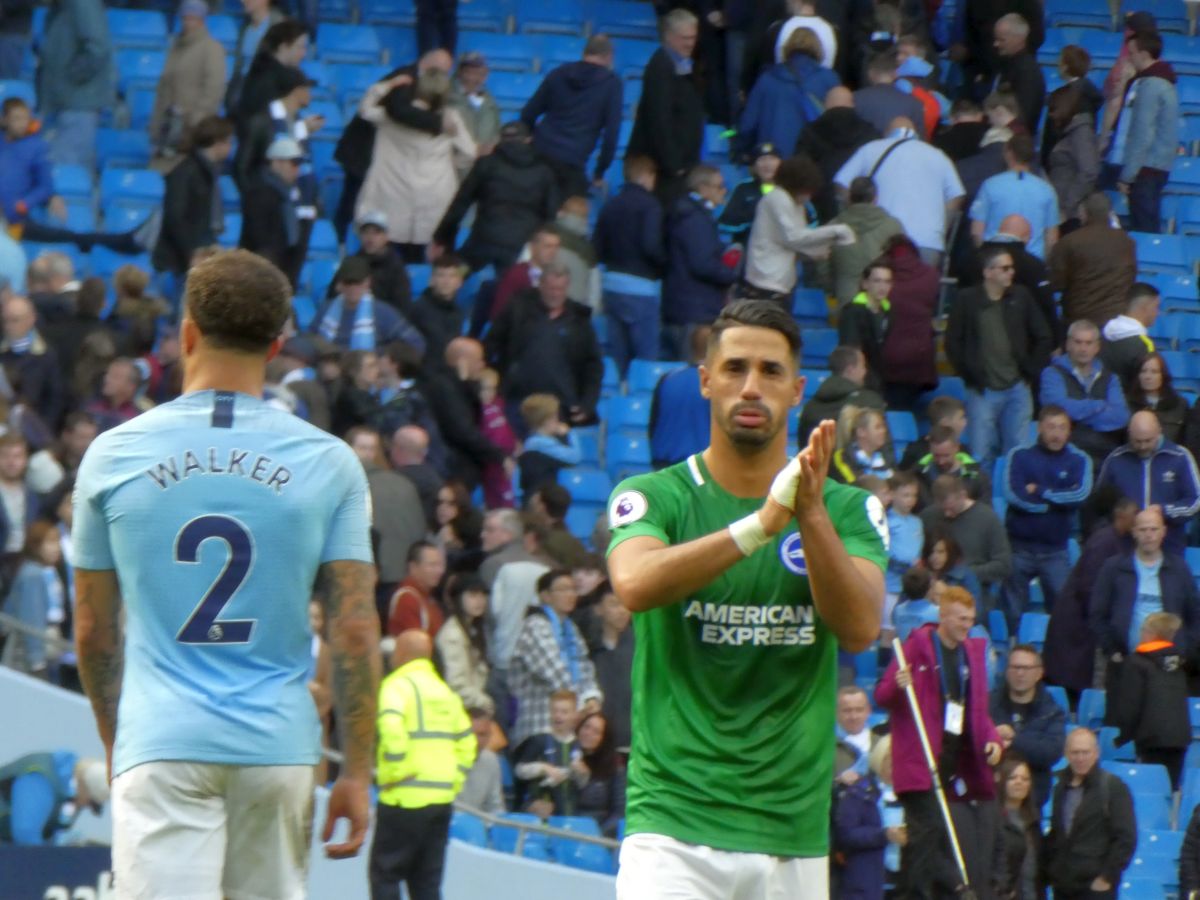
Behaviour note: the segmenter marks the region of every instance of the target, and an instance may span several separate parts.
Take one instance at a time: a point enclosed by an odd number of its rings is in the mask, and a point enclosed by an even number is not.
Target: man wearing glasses
[[[1050,695],[1042,683],[1043,667],[1040,653],[1031,645],[1019,644],[1010,652],[1005,675],[1005,684],[995,689],[990,700],[990,714],[1000,736],[1006,754],[1017,754],[1027,762],[1033,777],[1037,806],[1041,807],[1049,796],[1051,787],[1051,771],[1061,755],[1065,735],[1066,713]]]
[[[991,473],[997,457],[1024,443],[1033,408],[1031,387],[1039,377],[1039,361],[1049,356],[1053,340],[1051,331],[1027,288],[1014,284],[1014,261],[1010,252],[994,245],[981,251],[982,284],[961,290],[951,307],[945,341],[946,353],[957,374],[963,378],[967,391],[967,442],[982,471]]]

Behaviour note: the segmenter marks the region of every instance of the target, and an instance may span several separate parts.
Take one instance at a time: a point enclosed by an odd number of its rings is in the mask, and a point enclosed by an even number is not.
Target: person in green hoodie
[[[819,281],[826,290],[836,296],[840,308],[848,305],[859,294],[863,268],[882,255],[885,246],[891,237],[905,233],[903,224],[877,204],[877,187],[871,178],[861,175],[852,181],[849,190],[849,205],[832,220],[829,224],[844,224],[851,228],[857,238],[854,243],[834,246],[828,259],[818,263],[817,273]]]
[[[885,409],[884,400],[878,393],[864,386],[868,370],[865,356],[858,347],[839,346],[832,351],[828,359],[828,366],[832,374],[821,382],[815,393],[806,403],[801,413],[798,430],[799,447],[806,446],[810,434],[822,420],[829,419],[838,420],[843,406],[850,405],[861,408]]]

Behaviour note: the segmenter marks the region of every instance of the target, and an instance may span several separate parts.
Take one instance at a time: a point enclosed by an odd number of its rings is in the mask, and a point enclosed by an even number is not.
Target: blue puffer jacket
[[[1162,506],[1168,528],[1164,546],[1176,553],[1182,553],[1186,543],[1187,522],[1200,511],[1200,475],[1195,461],[1188,450],[1161,437],[1158,447],[1148,459],[1143,459],[1127,445],[1119,447],[1107,457],[1097,478],[1097,487],[1110,484],[1123,495],[1134,500],[1142,510],[1155,503]]]
[[[0,206],[6,219],[12,223],[23,221],[29,213],[47,203],[53,193],[52,173],[48,145],[40,135],[35,133],[16,140],[10,140],[0,135]],[[24,210],[18,210],[17,203],[24,203]]]
[[[725,248],[720,239],[714,216],[699,198],[690,195],[678,199],[667,220],[667,270],[663,280],[662,301],[664,323],[677,325],[709,324],[716,318],[724,304],[728,286],[736,280],[736,270],[725,265],[722,259]]]
[[[1169,172],[1177,153],[1178,137],[1179,101],[1176,85],[1176,76],[1170,65],[1162,61],[1157,61],[1138,75],[1128,89],[1125,109],[1121,113],[1122,119],[1129,117],[1127,134],[1120,135],[1122,122],[1118,123],[1118,144],[1124,136],[1124,151],[1119,160],[1122,165],[1120,179],[1121,183],[1132,183],[1142,168],[1149,168]]]
[[[596,164],[595,177],[601,179],[613,159],[616,151],[623,110],[623,81],[611,69],[595,63],[579,61],[559,66],[548,74],[521,112],[521,119],[534,133],[534,146],[538,151],[554,160],[583,168],[595,147],[600,131],[604,130],[604,141]]]
[[[110,107],[114,100],[115,78],[112,48],[103,4],[98,0],[59,0],[50,7],[40,45],[37,84],[39,108],[43,114],[50,115],[64,110],[79,111],[98,111]]]
[[[840,84],[838,76],[809,57],[800,55],[771,67],[759,79],[750,94],[741,120],[737,142],[740,152],[749,153],[757,143],[773,142],[781,155],[787,157],[794,152],[800,134],[806,124],[823,113],[826,93]]]

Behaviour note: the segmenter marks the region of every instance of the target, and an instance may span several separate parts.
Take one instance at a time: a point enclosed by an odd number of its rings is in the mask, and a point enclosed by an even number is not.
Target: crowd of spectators
[[[375,514],[379,617],[389,635],[421,629],[434,641],[436,664],[467,707],[482,749],[463,796],[476,807],[590,816],[615,835],[625,802],[620,749],[628,746],[633,629],[604,575],[605,525],[567,528],[573,499],[559,477],[582,462],[635,360],[680,362],[656,384],[647,436],[654,467],[682,462],[707,442],[709,412],[698,388],[708,324],[731,298],[791,304],[814,287],[830,300],[815,318],[837,330],[826,373],[809,375],[797,440],[827,417],[840,423],[831,477],[872,491],[888,509],[891,551],[878,683],[840,693],[834,847],[843,883],[876,897],[889,870],[909,889],[958,883],[903,688],[917,691],[974,882],[1013,898],[1112,891],[1132,851],[1132,809],[1120,783],[1099,774],[1095,735],[1065,729],[1066,714],[1041,685],[1108,689],[1110,726],[1180,785],[1189,687],[1200,686],[1200,597],[1183,554],[1200,534],[1200,407],[1173,385],[1171,366],[1150,337],[1162,305],[1156,286],[1140,280],[1133,232],[1161,231],[1163,189],[1177,148],[1178,83],[1152,15],[1129,16],[1119,63],[1101,92],[1081,46],[1064,47],[1053,92],[1035,55],[1046,33],[1040,0],[921,4],[883,0],[657,4],[662,43],[649,57],[626,147],[621,129],[625,88],[612,39],[592,33],[577,61],[550,68],[518,116],[503,122],[482,53],[454,55],[455,27],[442,4],[418,4],[420,51],[364,91],[336,146],[345,181],[337,209],[323,209],[312,144],[330,125],[310,109],[316,84],[303,67],[315,23],[263,0],[249,0],[231,62],[207,30],[204,0],[183,2],[150,119],[154,166],[167,177],[161,212],[133,231],[98,235],[67,229],[50,172],[57,162],[94,166],[95,130],[115,95],[113,53],[99,0],[52,3],[41,38],[36,105],[5,99],[0,154],[2,337],[0,341],[0,561],[8,614],[35,628],[5,642],[4,662],[72,686],[72,658],[44,634],[71,634],[70,486],[90,439],[179,393],[178,303],[191,264],[217,252],[229,226],[219,178],[232,173],[242,208],[239,245],[271,259],[316,307],[293,323],[268,375],[270,400],[348,441],[366,468]],[[128,265],[112,278],[77,278],[70,255],[47,250],[26,261],[20,239],[152,252],[152,273]],[[314,227],[328,215],[345,245],[328,284],[302,285]],[[1016,640],[1030,611],[1050,614],[1044,648]],[[727,159],[712,159],[711,126],[731,128]],[[866,726],[872,703],[889,717],[884,740]],[[910,667],[898,671],[886,641],[906,640]],[[10,45],[0,39],[0,76],[14,76]],[[1153,722],[1138,714],[1149,691],[1162,699]],[[892,435],[896,421],[926,423],[925,434]],[[1042,835],[1039,807],[1052,796],[1049,831]],[[516,781],[501,791],[502,758]]]

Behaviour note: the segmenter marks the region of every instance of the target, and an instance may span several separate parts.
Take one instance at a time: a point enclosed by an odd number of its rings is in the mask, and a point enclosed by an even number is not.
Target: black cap
[[[755,146],[752,153],[752,160],[756,161],[761,157],[770,155],[782,158],[781,154],[774,143],[770,142],[762,142]]]
[[[371,278],[371,269],[369,263],[363,257],[355,255],[345,258],[339,268],[335,279],[335,283],[359,283]]]
[[[285,96],[299,87],[314,87],[318,83],[302,70],[298,68],[285,67],[278,77],[279,97]]]

